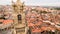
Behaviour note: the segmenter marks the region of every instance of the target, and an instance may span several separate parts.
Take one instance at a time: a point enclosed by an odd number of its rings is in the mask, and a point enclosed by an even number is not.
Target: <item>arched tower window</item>
[[[22,18],[21,14],[19,14],[17,15],[18,19],[18,23],[21,23],[22,19]]]

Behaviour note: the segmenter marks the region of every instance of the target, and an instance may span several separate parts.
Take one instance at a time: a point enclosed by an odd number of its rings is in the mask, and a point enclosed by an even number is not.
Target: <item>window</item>
[[[21,15],[19,13],[18,17],[18,20],[21,20]]]
[[[18,23],[21,23],[22,19],[21,14],[16,15],[18,16]]]

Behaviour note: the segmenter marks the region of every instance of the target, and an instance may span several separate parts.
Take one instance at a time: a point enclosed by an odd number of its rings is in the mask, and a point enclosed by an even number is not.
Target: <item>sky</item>
[[[20,1],[25,2],[25,5],[29,5],[36,6],[60,6],[60,0],[22,0]],[[12,0],[0,0],[0,5],[4,5],[11,4],[11,2]],[[17,0],[13,0],[15,2]]]

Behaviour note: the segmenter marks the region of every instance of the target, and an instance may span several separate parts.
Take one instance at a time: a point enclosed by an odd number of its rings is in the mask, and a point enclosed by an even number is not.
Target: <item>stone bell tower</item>
[[[15,23],[18,23],[14,26],[16,30],[16,34],[17,32],[21,33],[22,32],[23,33],[24,32],[24,34],[26,33],[23,31],[25,31],[25,25],[26,27],[25,22],[25,16],[24,7],[24,3],[23,3],[19,0],[18,0],[15,2],[12,1],[12,5],[14,12],[14,19]]]

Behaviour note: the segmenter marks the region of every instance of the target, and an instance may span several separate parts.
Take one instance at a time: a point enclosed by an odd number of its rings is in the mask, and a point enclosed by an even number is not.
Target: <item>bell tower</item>
[[[18,33],[21,33],[23,30],[24,34],[25,34],[24,30],[25,32],[25,25],[26,27],[25,22],[25,17],[24,6],[25,6],[24,3],[23,3],[19,0],[18,0],[15,2],[12,1],[12,5],[14,12],[15,16],[14,17],[16,23],[18,23],[14,26],[17,32],[20,31],[22,31]]]

